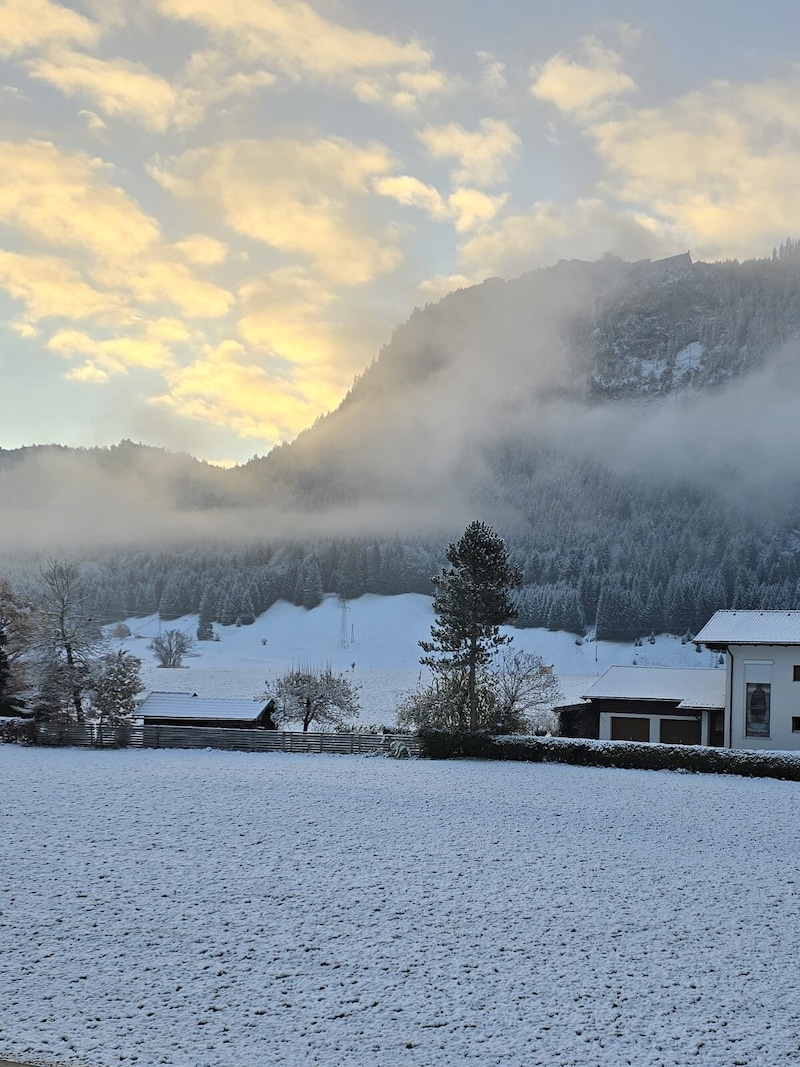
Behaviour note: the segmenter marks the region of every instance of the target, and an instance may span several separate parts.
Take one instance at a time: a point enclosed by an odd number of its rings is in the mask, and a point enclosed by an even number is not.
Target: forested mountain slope
[[[768,260],[712,264],[692,263],[688,254],[656,263],[567,262],[508,281],[493,279],[415,312],[355,383],[340,407],[290,443],[231,472],[126,442],[112,450],[31,449],[0,453],[0,476],[6,549],[70,550],[70,528],[58,519],[59,509],[79,516],[71,530],[83,558],[92,558],[99,599],[114,616],[155,610],[178,614],[205,607],[216,619],[248,621],[278,595],[311,605],[323,593],[424,591],[446,543],[477,515],[505,534],[526,581],[520,597],[523,623],[581,630],[594,624],[609,637],[696,629],[717,606],[797,607],[799,592],[800,471],[796,462],[800,437],[794,402],[800,385],[800,255],[790,240]]]

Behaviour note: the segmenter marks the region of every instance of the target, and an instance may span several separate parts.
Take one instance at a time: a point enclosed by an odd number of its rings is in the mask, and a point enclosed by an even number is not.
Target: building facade
[[[725,611],[717,612],[695,637],[695,642],[725,653],[726,665],[726,684],[723,745],[728,748],[758,750],[800,750],[800,611]]]

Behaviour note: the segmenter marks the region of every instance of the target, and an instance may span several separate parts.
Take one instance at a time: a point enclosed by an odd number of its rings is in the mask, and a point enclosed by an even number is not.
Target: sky
[[[267,452],[333,408],[413,308],[490,276],[511,276],[567,258],[597,259],[609,251],[632,260],[690,251],[695,259],[763,257],[800,227],[800,6],[779,0],[731,4],[716,0],[574,0],[560,5],[530,0],[133,0],[0,0],[0,448],[52,442],[77,446],[110,445],[125,437],[230,465]]]

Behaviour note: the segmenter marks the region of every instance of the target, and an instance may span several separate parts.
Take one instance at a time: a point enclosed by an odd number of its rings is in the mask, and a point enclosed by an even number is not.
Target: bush
[[[31,744],[35,742],[36,736],[36,723],[31,719],[23,719],[12,718],[8,719],[0,719],[0,743],[6,743]]]
[[[465,757],[532,762],[553,762],[584,766],[610,767],[645,770],[664,770],[776,778],[791,781],[800,781],[800,755],[792,753],[739,751],[701,746],[684,746],[615,741],[599,741],[567,738],[516,736],[496,736],[481,731],[471,734],[465,731],[425,730],[419,732],[422,756],[434,759]]]

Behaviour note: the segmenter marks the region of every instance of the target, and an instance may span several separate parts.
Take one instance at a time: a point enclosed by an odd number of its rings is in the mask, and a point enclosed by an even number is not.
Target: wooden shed
[[[178,693],[152,692],[140,703],[139,712],[145,726],[213,727],[231,729],[277,729],[273,717],[276,703],[272,699],[263,705],[253,700],[199,697],[196,693]]]

